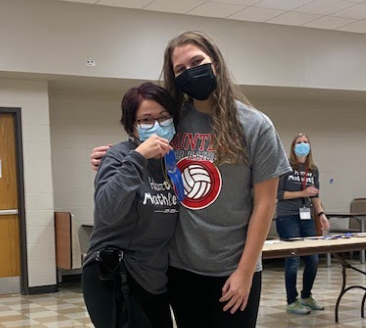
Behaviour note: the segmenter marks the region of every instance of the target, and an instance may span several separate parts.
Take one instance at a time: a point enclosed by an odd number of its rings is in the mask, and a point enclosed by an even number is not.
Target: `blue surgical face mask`
[[[299,157],[304,157],[308,155],[310,151],[310,147],[309,143],[302,142],[300,143],[295,145],[295,149],[294,150],[295,154]]]
[[[157,121],[155,121],[155,123],[153,127],[147,130],[143,129],[141,129],[138,125],[137,128],[139,134],[139,138],[142,142],[143,141],[147,140],[151,135],[155,134],[160,137],[167,139],[170,142],[173,138],[176,132],[175,130],[174,123],[169,126],[161,127]]]

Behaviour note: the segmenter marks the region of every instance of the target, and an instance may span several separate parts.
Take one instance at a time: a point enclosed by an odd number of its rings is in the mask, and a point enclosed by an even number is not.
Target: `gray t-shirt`
[[[306,170],[305,164],[300,164],[298,170],[293,170],[287,173],[280,178],[278,189],[278,193],[277,212],[277,216],[284,216],[299,215],[299,209],[304,206],[310,208],[312,207],[312,203],[311,199],[319,197],[319,195],[316,195],[309,198],[302,198],[284,199],[284,193],[287,191],[293,192],[296,191],[300,191],[309,186],[314,186],[319,189],[319,172],[317,168],[310,170]]]
[[[272,123],[268,117],[259,111],[237,102],[239,119],[243,126],[249,161],[247,165],[241,164],[232,165],[226,164],[216,166],[213,162],[215,154],[211,146],[212,129],[210,115],[200,113],[191,106],[183,110],[182,118],[177,128],[177,134],[173,142],[178,162],[178,166],[182,173],[186,196],[180,207],[180,213],[176,231],[170,243],[169,253],[171,266],[210,276],[222,276],[231,274],[237,267],[245,244],[248,223],[253,209],[253,185],[282,175],[290,170],[286,154],[282,144]],[[262,270],[261,257],[257,263],[257,271]]]
[[[86,265],[95,258],[96,252],[105,247],[114,247],[126,251],[125,260],[128,271],[137,282],[150,293],[159,294],[167,291],[168,243],[174,232],[178,215],[178,201],[170,184],[164,179],[160,160],[154,159],[147,160],[135,150],[136,144],[130,140],[116,145],[109,149],[103,158],[95,179],[95,193],[94,228],[91,238],[90,246],[84,265]]]

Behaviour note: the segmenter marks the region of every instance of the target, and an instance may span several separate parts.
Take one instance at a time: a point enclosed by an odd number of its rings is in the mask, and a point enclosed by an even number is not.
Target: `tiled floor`
[[[335,324],[334,309],[341,285],[341,267],[334,259],[331,268],[325,268],[325,259],[321,259],[318,273],[313,292],[315,297],[327,307],[324,311],[313,312],[309,315],[303,316],[285,313],[285,297],[283,271],[283,264],[282,260],[264,262],[263,283],[263,288],[257,328],[296,328],[319,327],[325,328],[340,327],[345,328],[366,327],[366,320],[360,317],[361,300],[364,293],[361,289],[352,289],[344,295],[341,303],[339,315],[340,324]],[[83,327],[93,327],[88,317],[80,290],[80,282],[65,283],[59,293],[27,296],[15,295],[0,296],[0,328],[7,328],[30,327],[34,328]],[[350,269],[347,276],[347,285],[359,285],[366,286],[366,277]],[[355,260],[350,263],[365,271],[366,266]],[[298,277],[301,283],[301,270]]]
[[[313,290],[313,296],[325,306],[325,311],[313,311],[308,315],[298,315],[286,313],[284,309],[286,308],[284,285],[284,275],[283,271],[284,263],[280,262],[264,264],[262,297],[259,312],[257,328],[305,328],[310,327],[337,328],[366,327],[366,319],[361,318],[361,301],[365,291],[358,289],[352,289],[345,293],[341,301],[339,311],[339,324],[335,323],[334,311],[337,298],[341,289],[342,279],[342,266],[334,259],[332,259],[332,267],[328,268],[325,265],[325,258],[321,258],[318,271]],[[346,287],[356,285],[366,286],[366,276],[349,269],[347,269],[347,282]],[[357,268],[365,271],[366,267],[365,264],[360,264],[358,260],[353,260],[348,262]],[[299,290],[301,290],[300,284],[302,280],[302,271],[299,271],[298,280]]]

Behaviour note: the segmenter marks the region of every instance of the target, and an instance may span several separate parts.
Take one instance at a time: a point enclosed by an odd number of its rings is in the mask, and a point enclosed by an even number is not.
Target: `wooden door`
[[[0,280],[7,281],[12,277],[20,277],[20,250],[19,227],[18,202],[18,189],[17,176],[16,153],[15,128],[15,116],[10,113],[0,113]]]

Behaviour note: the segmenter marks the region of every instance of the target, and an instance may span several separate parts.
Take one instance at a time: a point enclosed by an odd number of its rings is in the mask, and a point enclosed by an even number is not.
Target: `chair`
[[[332,235],[348,233],[354,233],[361,232],[361,226],[359,221],[353,218],[338,218],[332,217],[334,218],[330,218],[330,223],[329,234]],[[362,212],[366,212],[366,198],[356,198],[351,202],[350,207],[350,213]],[[326,266],[329,267],[331,266],[331,254],[327,252],[326,257]],[[363,252],[365,251],[360,251]]]

